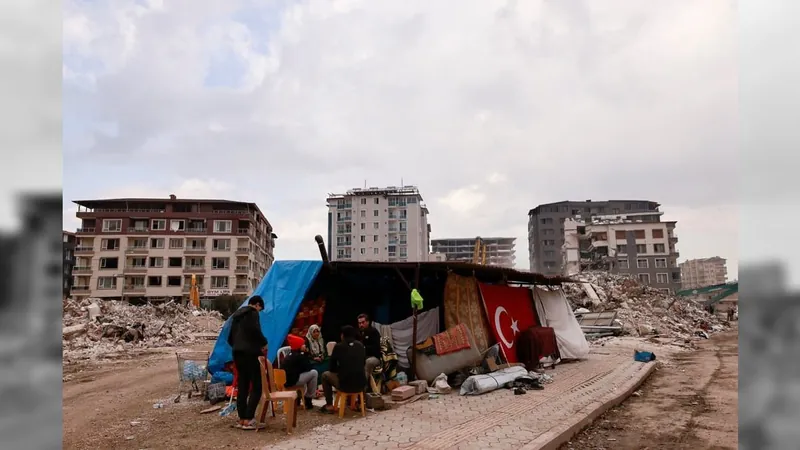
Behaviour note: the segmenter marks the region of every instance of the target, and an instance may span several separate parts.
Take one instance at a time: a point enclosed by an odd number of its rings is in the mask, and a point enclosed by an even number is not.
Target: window
[[[167,286],[170,287],[180,287],[181,285],[181,277],[179,276],[168,276],[167,279]]]
[[[373,229],[375,229],[375,230],[379,229],[379,222],[373,222]]]
[[[361,218],[365,218],[366,216],[366,210],[361,210],[360,212],[360,216]]]
[[[374,204],[376,204],[376,205],[380,203],[380,199],[377,197],[375,198],[374,199]]]
[[[218,258],[214,257],[216,258],[212,258],[212,268],[215,269],[229,269],[230,267],[230,258]]]
[[[101,242],[101,249],[106,250],[118,250],[120,247],[120,240],[118,239],[102,239]]]
[[[620,254],[627,254],[627,246],[625,245],[617,245],[617,253]]]
[[[399,230],[400,232],[404,232],[407,231],[407,222],[400,222],[399,225]]]
[[[360,242],[366,242],[366,236],[362,235],[361,237],[360,235]]]
[[[162,286],[163,282],[163,280],[162,276],[148,276],[147,282],[147,286],[158,287]]]
[[[365,248],[361,248],[360,251],[360,252],[363,256],[366,252],[366,249]]]
[[[646,273],[641,273],[643,274],[638,274],[638,278],[641,283],[646,284],[650,284],[650,275]]]
[[[212,244],[213,250],[218,251],[229,251],[231,248],[231,240],[229,239],[213,239]]]
[[[543,232],[544,235],[553,235],[555,230],[551,229],[544,229]]]
[[[120,232],[122,227],[121,228],[122,220],[120,219],[104,219],[102,225],[102,232]]]
[[[231,233],[232,227],[232,220],[214,220],[214,233]]]
[[[373,235],[373,242],[378,242],[378,240],[379,236],[377,235]]]
[[[173,231],[184,231],[185,229],[185,221],[183,220],[171,220],[170,223],[170,230]]]
[[[408,257],[407,256],[407,247],[401,246],[400,245],[399,252],[399,257],[404,258]]]
[[[362,205],[366,205],[367,198],[366,200],[366,198],[362,198],[361,197],[360,202]]]
[[[168,267],[173,268],[178,268],[182,267],[183,262],[181,257],[169,257],[168,262]]]
[[[646,259],[637,259],[637,268],[644,269],[645,269],[649,267],[648,260]]]
[[[659,238],[663,238],[664,236],[664,230],[662,229],[653,229],[652,232],[652,237],[657,239]]]
[[[658,284],[668,284],[669,282],[669,277],[668,273],[657,273],[656,276],[656,280]]]
[[[615,231],[615,238],[619,240],[620,239],[624,240],[627,239],[626,235],[626,231],[622,230],[619,230]]]
[[[376,255],[380,254],[379,253],[379,249],[378,248],[374,248],[373,250],[373,254]]]
[[[186,260],[186,267],[196,268],[200,268],[204,266],[204,258],[202,257],[187,257]]]
[[[366,230],[365,229],[366,224],[362,222],[360,225],[360,229],[362,230]]]
[[[543,240],[542,243],[545,246],[551,246],[555,245],[555,241],[553,240]]]
[[[665,244],[654,244],[654,253],[666,253]]]
[[[116,277],[98,277],[98,283],[97,285],[98,289],[116,289],[116,281],[117,281]]]
[[[540,220],[541,224],[552,224],[553,222],[553,218],[543,218]]]
[[[634,233],[634,235],[636,239],[646,239],[645,230],[635,230]]]
[[[667,263],[666,258],[656,258],[655,261],[655,267],[658,268],[667,268]]]
[[[146,267],[146,257],[134,257],[129,260],[130,264],[129,267],[134,268],[142,268]]]
[[[163,238],[152,238],[150,241],[150,245],[151,249],[163,249],[165,246],[165,239]]]
[[[188,239],[186,243],[186,248],[192,250],[201,250],[205,248],[205,239]]]
[[[229,285],[229,278],[221,276],[211,276],[211,288],[216,289],[227,289]]]
[[[543,255],[545,256],[543,257],[553,257],[555,252],[552,250],[546,250],[548,251],[544,251]]]
[[[619,208],[612,208],[612,214],[619,214],[620,211]]]
[[[373,210],[373,217],[378,217],[379,215],[379,210]]]
[[[637,244],[636,246],[636,250],[637,254],[646,254],[647,252],[647,246],[644,244]]]
[[[620,269],[629,269],[629,261],[626,259],[621,259],[619,260],[618,261],[618,265]]]
[[[166,220],[164,219],[153,219],[151,222],[151,229],[155,231],[162,231],[166,230]]]
[[[544,263],[544,267],[547,268],[554,268],[555,266],[555,262],[551,261],[545,261]]]
[[[180,249],[184,247],[184,239],[180,238],[171,238],[169,242],[169,245],[170,249]]]
[[[112,258],[100,258],[100,269],[116,269],[119,267],[118,264],[118,260],[117,256]]]
[[[163,257],[150,257],[149,260],[149,267],[158,268],[159,268],[163,267]]]

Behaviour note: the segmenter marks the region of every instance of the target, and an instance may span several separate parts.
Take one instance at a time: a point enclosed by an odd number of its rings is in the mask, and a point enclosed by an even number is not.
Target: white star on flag
[[[512,320],[512,323],[511,328],[515,335],[520,333],[518,326],[518,321],[516,320]]]

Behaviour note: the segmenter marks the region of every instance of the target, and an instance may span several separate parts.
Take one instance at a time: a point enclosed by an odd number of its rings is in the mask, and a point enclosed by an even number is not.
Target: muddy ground
[[[283,416],[268,420],[268,428],[257,433],[229,428],[236,419],[220,417],[217,413],[199,414],[209,403],[183,397],[180,403],[173,403],[178,387],[177,359],[174,350],[165,350],[131,360],[95,365],[69,366],[64,368],[66,380],[63,385],[63,448],[79,450],[88,449],[214,449],[218,448],[257,449],[286,438]],[[337,423],[342,419],[314,411],[299,410],[298,415],[298,427],[293,433],[300,434],[322,425]],[[211,350],[211,340],[208,344],[196,347],[191,350]],[[155,403],[162,403],[164,408],[154,409]]]
[[[734,330],[714,335],[711,339],[701,342],[699,351],[680,353],[672,357],[671,363],[661,367],[649,379],[636,394],[619,406],[610,410],[560,449],[668,450],[733,449],[738,448],[738,330]]]

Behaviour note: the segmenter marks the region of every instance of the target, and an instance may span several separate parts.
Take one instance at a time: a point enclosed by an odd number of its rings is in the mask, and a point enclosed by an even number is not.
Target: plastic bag
[[[442,373],[433,380],[431,387],[427,388],[429,393],[438,394],[448,394],[452,391],[452,387],[448,384],[447,379],[447,375]]]

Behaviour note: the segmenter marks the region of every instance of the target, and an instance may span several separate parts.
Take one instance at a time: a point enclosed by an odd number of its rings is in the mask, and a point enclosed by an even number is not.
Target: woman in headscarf
[[[329,357],[321,332],[321,328],[315,324],[310,326],[305,338],[305,343],[312,363],[312,367],[321,374],[328,370],[328,361]]]

